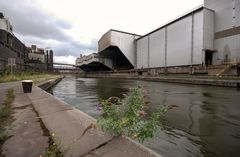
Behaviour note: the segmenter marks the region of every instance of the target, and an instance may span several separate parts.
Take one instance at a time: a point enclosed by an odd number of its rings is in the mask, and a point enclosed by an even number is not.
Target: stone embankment
[[[157,76],[139,75],[140,76],[132,75],[131,74],[124,72],[126,73],[104,72],[102,73],[87,73],[81,77],[98,78],[109,78],[128,79],[140,80],[153,81],[161,82],[174,83],[192,84],[201,85],[221,86],[224,87],[236,87],[240,88],[240,77],[228,77],[200,76],[195,76],[187,75],[183,76],[179,75],[167,75]]]
[[[140,144],[126,137],[114,137],[101,131],[99,128],[91,127],[96,123],[95,119],[72,106],[62,101],[38,87],[34,85],[32,93],[25,94],[23,93],[19,84],[16,88],[18,92],[15,92],[16,98],[13,104],[15,109],[18,110],[14,115],[15,119],[13,130],[11,138],[5,142],[2,153],[7,157],[12,156],[40,156],[48,146],[49,138],[49,134],[51,136],[63,154],[68,157],[77,157],[81,156],[86,157],[127,157],[131,156],[138,157],[160,157],[160,155]],[[60,80],[52,80],[38,85],[45,90]]]

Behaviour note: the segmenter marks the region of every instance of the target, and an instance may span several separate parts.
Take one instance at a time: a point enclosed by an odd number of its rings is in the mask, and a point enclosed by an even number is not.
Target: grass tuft
[[[10,115],[11,111],[11,106],[10,106],[14,99],[15,98],[13,89],[11,88],[7,90],[7,92],[5,100],[3,104],[0,108],[0,117],[1,119],[4,118],[8,117]]]
[[[23,80],[33,80],[35,84],[36,83],[46,80],[51,79],[53,79],[59,77],[59,75],[55,74],[38,73],[27,72],[23,72],[21,73],[15,74],[12,78],[11,75],[7,74],[4,74],[0,75],[0,83],[7,82]]]
[[[9,116],[11,112],[11,108],[7,106],[2,106],[4,107],[0,107],[0,118],[5,118]]]
[[[1,129],[0,132],[0,143],[4,142],[9,136],[7,135],[6,131]]]
[[[54,142],[53,144],[49,146],[45,153],[44,152],[43,157],[64,157],[64,156],[61,152],[58,147]]]

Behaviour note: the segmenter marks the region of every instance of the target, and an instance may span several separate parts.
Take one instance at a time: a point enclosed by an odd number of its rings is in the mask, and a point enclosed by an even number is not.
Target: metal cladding
[[[170,66],[183,66],[200,64],[204,64],[203,49],[208,49],[213,50],[213,42],[210,42],[214,35],[214,33],[210,31],[213,30],[213,11],[210,10],[203,7],[200,7],[190,12],[166,25],[165,25],[154,31],[138,39],[137,40],[137,68],[169,67]],[[206,22],[204,22],[204,19],[210,19]]]
[[[240,59],[240,0],[205,0],[203,5],[198,7],[155,30],[143,36],[116,30],[111,30],[105,33],[98,42],[98,55],[103,58],[107,57],[111,59],[112,65],[111,69],[130,69],[135,68],[135,69],[158,68],[181,67],[190,67],[190,71],[192,74],[192,66],[206,66],[239,63]]]

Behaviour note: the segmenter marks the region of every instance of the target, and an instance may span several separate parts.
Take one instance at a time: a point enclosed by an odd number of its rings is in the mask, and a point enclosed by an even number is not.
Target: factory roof
[[[176,22],[186,17],[187,16],[188,16],[198,11],[203,9],[204,8],[208,9],[209,11],[210,9],[207,8],[202,5],[199,6],[193,9],[178,17],[165,24],[158,28],[142,36],[135,40],[139,40],[157,31],[163,28]]]

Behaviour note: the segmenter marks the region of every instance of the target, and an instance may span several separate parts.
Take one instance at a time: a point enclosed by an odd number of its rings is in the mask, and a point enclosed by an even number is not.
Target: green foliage
[[[15,97],[14,95],[14,91],[13,88],[11,88],[7,90],[6,98],[4,102],[5,107],[6,106],[10,105],[13,101]]]
[[[1,144],[5,142],[9,137],[11,137],[11,134],[10,136],[9,131],[12,129],[12,125],[3,127],[3,126],[0,125],[1,126],[0,129],[0,147],[1,145]],[[0,155],[1,157],[1,152]]]
[[[11,112],[11,108],[10,104],[13,102],[14,98],[15,97],[13,92],[14,92],[12,88],[11,88],[7,90],[7,92],[5,100],[3,104],[0,108],[0,118],[5,118],[9,116]]]
[[[3,118],[8,117],[11,111],[11,108],[7,106],[2,106],[4,107],[0,107],[0,118]]]
[[[64,157],[64,155],[62,154],[58,148],[58,147],[54,142],[53,144],[49,146],[45,153],[44,152],[43,157]]]
[[[12,78],[11,75],[6,73],[1,75],[0,78],[0,83],[5,82],[15,81],[24,80],[33,80],[35,84],[36,83],[46,80],[56,78],[60,76],[60,75],[49,74],[33,72],[24,72],[15,74],[14,75]]]
[[[0,129],[0,143],[4,142],[8,137],[8,136],[5,130]]]
[[[148,103],[147,98],[144,94],[142,87],[138,87],[133,89],[130,95],[126,95],[123,99],[116,97],[111,97],[107,100],[103,100],[98,107],[102,112],[102,116],[98,119],[98,123],[104,131],[116,136],[121,135],[125,135],[133,138],[138,140],[139,142],[143,142],[145,139],[152,138],[157,130],[159,126],[162,126],[165,115],[169,108],[165,106],[161,106],[156,111],[149,115],[145,112],[147,108]]]

